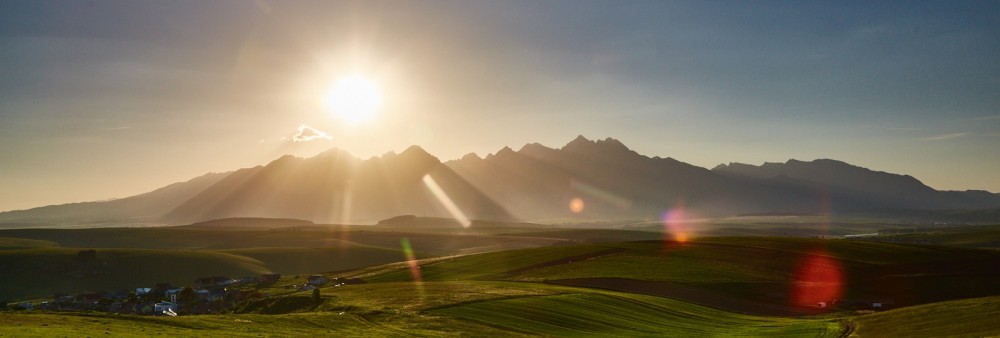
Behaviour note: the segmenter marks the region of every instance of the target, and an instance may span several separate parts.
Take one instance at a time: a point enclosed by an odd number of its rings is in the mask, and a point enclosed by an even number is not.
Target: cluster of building
[[[281,278],[281,274],[267,274],[259,276],[250,276],[236,279],[225,276],[217,276],[197,278],[191,287],[178,287],[168,283],[158,283],[151,287],[136,287],[133,292],[127,291],[88,293],[72,295],[66,294],[55,294],[52,299],[38,303],[28,302],[20,302],[12,305],[16,308],[27,310],[70,311],[98,311],[122,314],[145,315],[161,315],[176,316],[180,314],[202,314],[223,313],[232,309],[237,303],[250,299],[270,297],[266,293],[259,291],[259,286],[275,285]],[[310,275],[302,285],[289,284],[285,287],[295,292],[312,290],[333,282],[335,287],[351,284],[362,284],[366,282],[361,279],[328,278],[322,275]],[[7,308],[7,303],[0,303],[0,310]]]
[[[131,292],[126,290],[107,292],[86,293],[73,295],[61,293],[54,295],[52,299],[38,303],[26,302],[16,303],[13,307],[28,310],[71,311],[97,311],[124,314],[147,315],[169,315],[176,316],[182,309],[189,314],[204,314],[224,312],[234,304],[248,299],[269,297],[268,295],[249,287],[261,284],[275,284],[281,279],[281,274],[268,274],[257,277],[246,277],[235,279],[223,276],[206,277],[196,279],[193,287],[178,287],[168,283],[158,283],[151,287],[140,287]]]

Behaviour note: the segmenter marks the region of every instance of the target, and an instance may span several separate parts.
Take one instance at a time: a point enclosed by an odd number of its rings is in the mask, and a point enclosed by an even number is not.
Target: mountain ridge
[[[430,189],[427,177],[470,218],[503,220],[636,219],[658,218],[676,208],[707,217],[753,213],[816,213],[896,210],[979,209],[1000,208],[1000,195],[984,191],[937,191],[911,176],[877,171],[832,159],[805,161],[767,162],[758,166],[733,162],[707,169],[671,158],[639,154],[615,138],[591,140],[581,135],[557,149],[537,143],[526,143],[516,151],[507,145],[483,157],[473,153],[444,162],[415,144],[398,153],[390,152],[363,160],[335,147],[311,157],[282,156],[263,165],[221,173],[211,173],[142,194],[110,201],[78,203],[0,212],[0,228],[5,224],[65,224],[151,222],[178,224],[230,217],[296,218],[319,222],[371,222],[404,214],[438,217],[453,217],[442,198]]]

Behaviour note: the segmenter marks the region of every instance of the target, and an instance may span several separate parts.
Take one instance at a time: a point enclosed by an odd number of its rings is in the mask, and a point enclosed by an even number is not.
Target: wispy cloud
[[[965,137],[971,134],[967,132],[960,132],[958,133],[952,133],[939,135],[923,138],[921,140],[937,141],[948,140],[960,138]]]
[[[292,142],[305,142],[324,139],[331,140],[332,138],[329,134],[325,132],[311,127],[305,124],[301,124],[298,129],[298,132],[292,136]]]
[[[990,116],[986,116],[976,117],[972,119],[978,121],[995,120],[1000,120],[1000,114],[996,115]]]

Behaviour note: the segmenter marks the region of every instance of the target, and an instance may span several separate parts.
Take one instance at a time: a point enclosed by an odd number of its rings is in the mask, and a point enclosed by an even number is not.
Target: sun
[[[351,125],[358,125],[373,120],[382,104],[383,99],[382,94],[375,82],[361,75],[356,74],[339,79],[327,92],[324,103],[326,109]]]

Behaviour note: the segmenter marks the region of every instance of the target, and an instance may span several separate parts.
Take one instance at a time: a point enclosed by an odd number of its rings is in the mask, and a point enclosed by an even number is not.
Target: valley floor
[[[401,234],[393,231],[344,234],[324,229],[291,232],[235,233],[241,237],[259,236],[257,244],[281,235],[290,245],[282,249],[226,247],[209,250],[142,250],[100,249],[96,261],[132,267],[169,253],[169,262],[198,262],[215,258],[218,268],[239,264],[262,269],[317,260],[304,266],[312,267],[356,259],[364,267],[321,274],[325,277],[356,280],[358,284],[329,283],[320,287],[318,294],[301,290],[305,275],[287,275],[275,283],[239,286],[268,296],[227,303],[225,315],[185,315],[170,317],[126,315],[92,312],[0,311],[0,337],[159,336],[295,337],[304,336],[715,336],[781,337],[984,336],[1000,335],[1000,284],[1000,251],[981,248],[836,239],[771,237],[706,237],[683,243],[660,239],[647,239],[649,232],[600,232],[601,237],[622,236],[623,241],[594,242],[580,239],[594,236],[593,230],[538,231],[493,229],[472,236],[433,231]],[[48,245],[42,248],[8,249],[6,264],[31,272],[33,267],[68,266],[63,256],[74,257],[78,249]],[[301,240],[324,234],[363,243],[311,249],[290,247]],[[443,254],[418,257],[408,250],[412,247],[438,248]],[[464,255],[463,249],[499,246],[504,249]],[[215,232],[218,239],[202,238],[205,243],[238,243],[221,240],[233,235]],[[389,250],[401,237],[406,238],[402,250]],[[39,243],[9,241],[13,244],[35,246]],[[379,258],[365,265],[363,258]],[[24,278],[22,287],[31,288]]]

